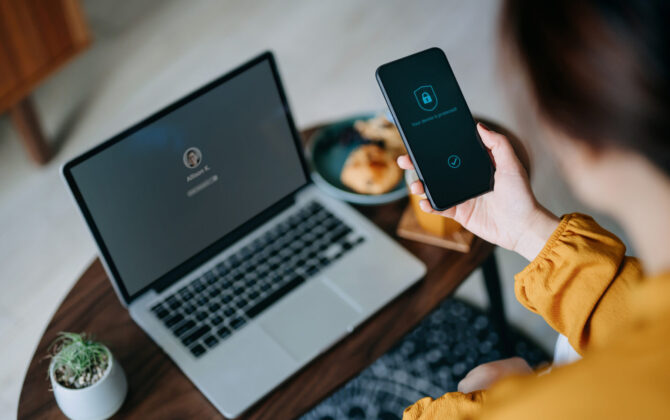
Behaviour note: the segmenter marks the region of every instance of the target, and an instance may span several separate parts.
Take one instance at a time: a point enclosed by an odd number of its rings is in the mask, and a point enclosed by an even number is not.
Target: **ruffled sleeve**
[[[541,315],[553,328],[567,337],[573,347],[581,354],[590,346],[606,342],[613,333],[631,318],[631,299],[633,287],[642,280],[642,270],[637,259],[625,256],[626,246],[615,236],[598,225],[591,217],[580,214],[564,215],[560,223],[538,256],[521,272],[515,276],[515,291],[517,299],[528,309]]]
[[[423,398],[404,410],[403,416],[403,420],[454,419],[452,420],[474,418],[477,414],[485,400],[485,391],[477,391],[469,394],[465,394],[457,392],[448,393],[437,399],[433,399],[429,397]]]

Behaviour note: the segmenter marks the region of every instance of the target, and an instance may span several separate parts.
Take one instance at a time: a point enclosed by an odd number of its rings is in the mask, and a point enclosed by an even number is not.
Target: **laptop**
[[[229,417],[237,416],[351,331],[424,275],[426,266],[350,206],[324,194],[311,183],[308,168],[272,53],[268,52],[253,59],[63,165],[62,174],[94,238],[111,283],[135,322],[159,345],[220,412]]]

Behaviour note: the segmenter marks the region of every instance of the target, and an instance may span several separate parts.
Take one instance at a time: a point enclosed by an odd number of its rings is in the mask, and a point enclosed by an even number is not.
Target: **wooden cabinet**
[[[40,82],[86,47],[90,41],[89,32],[78,0],[0,0],[0,112],[9,111],[16,127],[19,131],[30,154],[38,163],[45,163],[49,158],[49,150],[41,134],[35,113],[29,98],[30,93]]]

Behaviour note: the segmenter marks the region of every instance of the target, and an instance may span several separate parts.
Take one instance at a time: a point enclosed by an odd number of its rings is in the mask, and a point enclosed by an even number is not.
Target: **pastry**
[[[382,194],[389,191],[397,185],[402,176],[402,171],[397,165],[395,161],[395,157],[388,151],[377,145],[370,144],[360,146],[352,151],[345,162],[341,175],[341,181],[347,186],[358,193],[369,194]]]
[[[384,143],[384,147],[395,157],[406,153],[404,145],[399,132],[395,125],[389,121],[383,115],[379,115],[369,120],[359,120],[354,123],[354,127],[363,138],[374,141],[380,141]]]

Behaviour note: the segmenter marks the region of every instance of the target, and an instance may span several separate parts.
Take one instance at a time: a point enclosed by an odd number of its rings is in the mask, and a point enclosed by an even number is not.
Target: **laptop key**
[[[190,349],[191,353],[195,356],[198,357],[205,353],[207,351],[206,350],[201,344],[197,344]]]
[[[211,284],[215,283],[217,279],[215,275],[210,271],[211,272],[208,272],[203,276],[206,282],[211,285]]]
[[[165,324],[168,328],[180,322],[184,319],[183,315],[179,314],[177,314],[173,316],[169,318],[167,318],[164,322]]]
[[[290,257],[294,254],[294,252],[287,248],[283,248],[280,252],[279,255],[282,259],[286,259]]]
[[[343,238],[349,233],[350,229],[348,230],[347,231],[348,227],[347,229],[340,229],[334,233],[334,235],[329,239],[333,242],[337,242],[338,240]]]
[[[181,324],[174,330],[174,334],[178,337],[179,337],[191,329],[196,325],[194,321],[193,320],[189,320]]]
[[[215,337],[212,335],[208,335],[204,340],[205,344],[210,348],[214,347],[215,346],[219,343],[219,340]]]
[[[246,323],[247,322],[243,319],[245,318],[238,317],[238,318],[233,319],[230,324],[234,329],[238,329]]]
[[[195,311],[195,307],[194,306],[190,304],[187,304],[181,307],[182,311],[186,314],[190,314],[194,312]]]
[[[221,262],[223,263],[219,263],[216,267],[217,274],[220,276],[224,276],[228,271],[227,262]]]
[[[182,339],[182,343],[187,346],[198,340],[198,339],[211,330],[211,327],[207,325],[203,325],[190,334],[184,338]]]
[[[240,262],[239,258],[235,253],[228,258],[229,265],[233,267],[237,266]]]
[[[222,339],[224,339],[228,337],[231,334],[231,330],[228,328],[224,326],[217,331],[217,335]]]
[[[234,314],[235,313],[235,309],[231,307],[229,307],[224,310],[224,315],[226,316],[230,316]]]
[[[201,321],[207,318],[209,314],[203,311],[200,311],[195,314],[197,320]]]
[[[162,307],[160,307],[156,312],[155,311],[156,315],[159,319],[163,319],[169,315],[169,311]]]
[[[217,315],[211,318],[211,320],[212,324],[216,326],[217,325],[219,325],[222,321],[223,323],[223,319],[221,316]]]
[[[327,249],[325,249],[323,253],[325,257],[330,258],[332,258],[340,252],[342,248],[341,245],[337,243],[334,243],[329,245]]]
[[[268,307],[288,293],[293,289],[303,283],[306,280],[301,276],[297,276],[291,280],[271,293],[264,299],[259,302],[247,310],[246,313],[249,318],[253,318],[259,314]]]

